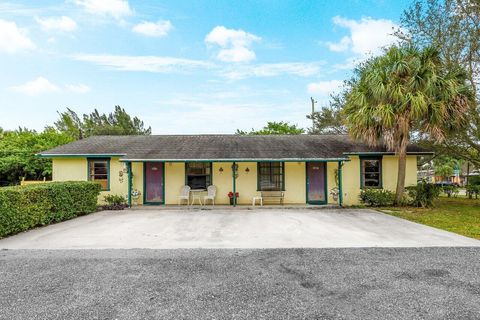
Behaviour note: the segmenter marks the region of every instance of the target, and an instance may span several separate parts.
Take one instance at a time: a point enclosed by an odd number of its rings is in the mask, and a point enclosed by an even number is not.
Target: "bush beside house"
[[[395,198],[395,194],[389,190],[381,189],[363,189],[360,194],[360,199],[361,203],[374,207],[389,206],[393,205]]]
[[[44,225],[70,219],[74,217],[91,213],[97,211],[97,199],[101,188],[99,184],[91,182],[54,182],[52,183],[0,188],[0,237],[3,237],[27,230],[37,226]]]
[[[127,206],[127,202],[125,198],[119,195],[110,194],[103,197],[106,204],[102,206],[103,211],[104,210],[122,210],[126,208]]]

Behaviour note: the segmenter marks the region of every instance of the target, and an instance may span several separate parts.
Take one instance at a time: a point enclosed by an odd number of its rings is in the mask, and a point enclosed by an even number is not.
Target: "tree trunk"
[[[406,148],[402,148],[399,153],[398,168],[397,183],[396,190],[395,205],[400,205],[402,202],[403,197],[405,189],[406,164]]]

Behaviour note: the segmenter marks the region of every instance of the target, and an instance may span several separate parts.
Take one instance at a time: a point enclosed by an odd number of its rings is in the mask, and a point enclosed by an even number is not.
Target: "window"
[[[382,179],[381,166],[382,158],[360,158],[361,168],[361,188],[382,188]]]
[[[93,181],[100,183],[102,190],[109,190],[109,167],[110,159],[88,159],[88,180]]]
[[[211,177],[212,167],[211,163],[195,162],[187,162],[185,170],[186,174],[186,184],[192,188],[190,189],[205,189],[211,185]]]
[[[261,191],[280,191],[284,190],[284,162],[258,162],[258,190]]]

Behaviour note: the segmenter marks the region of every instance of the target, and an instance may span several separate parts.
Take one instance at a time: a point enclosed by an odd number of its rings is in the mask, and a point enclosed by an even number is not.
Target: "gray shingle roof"
[[[150,136],[95,136],[80,140],[40,153],[41,156],[108,155],[118,155],[127,160],[238,160],[266,160],[270,159],[287,160],[340,159],[347,158],[346,154],[365,153],[391,153],[384,147],[372,147],[365,144],[351,140],[348,136],[342,135],[275,135],[253,136],[227,135],[154,135]],[[425,150],[415,146],[409,146],[408,153],[430,153]]]

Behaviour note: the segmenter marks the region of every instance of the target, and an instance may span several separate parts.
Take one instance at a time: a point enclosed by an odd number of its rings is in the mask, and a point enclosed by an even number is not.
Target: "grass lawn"
[[[384,208],[379,210],[385,213],[419,223],[460,234],[468,237],[475,238],[480,240],[480,200],[461,198],[452,198],[442,197],[437,200],[435,207],[427,209],[421,208]]]

